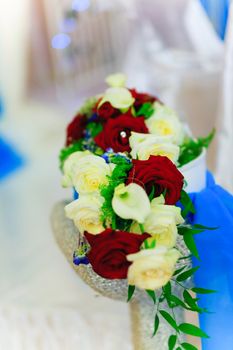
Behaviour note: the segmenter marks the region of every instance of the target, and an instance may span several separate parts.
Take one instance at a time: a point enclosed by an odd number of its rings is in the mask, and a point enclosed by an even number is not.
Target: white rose
[[[90,194],[82,195],[76,200],[72,202],[65,207],[65,212],[67,217],[73,220],[75,225],[78,229],[81,234],[82,234],[86,231],[92,234],[98,234],[105,230],[103,223],[100,218],[101,212],[101,208],[104,201],[103,197],[95,193],[96,194]]]
[[[128,270],[128,281],[129,285],[134,285],[141,289],[154,290],[158,289],[162,287],[167,284],[172,277],[175,270],[176,263],[179,257],[180,257],[180,253],[175,249],[169,249],[166,247],[161,246],[154,249],[150,249],[142,250],[135,254],[128,255],[127,258],[128,261],[133,262],[130,266]]]
[[[70,156],[65,162],[63,184],[68,182],[64,182],[64,179],[69,179],[69,185],[74,186],[76,190],[79,194],[90,193],[95,192],[99,190],[100,185],[107,184],[108,180],[107,176],[110,176],[114,165],[107,164],[103,158],[92,154],[90,152],[75,152],[78,153],[76,158],[75,153]],[[79,154],[83,153],[83,156]]]
[[[179,119],[175,111],[166,106],[163,105],[157,102],[154,103],[155,110],[153,114],[150,118],[146,120],[146,124],[148,128],[150,133],[159,136],[171,136],[173,143],[178,144],[176,145],[181,145],[184,139],[184,127],[182,123]]]
[[[178,146],[172,143],[172,138],[169,136],[158,136],[150,134],[143,134],[132,132],[129,141],[131,149],[132,149],[131,154],[132,158],[141,160],[145,160],[149,159],[150,155],[158,156],[165,156],[175,163],[178,161],[180,150]]]
[[[153,236],[148,241],[156,239],[156,244],[157,246],[161,245],[166,247],[171,248],[175,246],[178,234],[177,225],[182,223],[185,221],[181,215],[181,209],[175,206],[167,205],[164,204],[164,196],[159,197],[154,199],[151,203],[151,209],[150,213],[146,218],[144,224],[145,231]],[[134,222],[131,226],[130,231],[134,233],[140,233],[140,229],[137,223]]]
[[[77,171],[79,167],[79,160],[84,157],[88,155],[92,155],[90,151],[78,151],[73,153],[65,160],[63,168],[63,172],[64,174],[62,180],[62,186],[65,187],[72,187],[73,185],[73,178]]]

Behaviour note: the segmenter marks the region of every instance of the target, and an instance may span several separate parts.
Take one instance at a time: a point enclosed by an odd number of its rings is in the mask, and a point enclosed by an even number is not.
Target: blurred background
[[[188,122],[195,136],[205,136],[216,126],[217,136],[209,151],[208,164],[221,185],[233,192],[233,163],[231,157],[233,145],[233,11],[230,0],[126,0],[14,0],[14,3],[1,0],[0,23],[0,245],[0,350],[36,349],[69,350],[78,344],[84,349],[131,349],[129,319],[126,305],[98,297],[76,277],[57,248],[52,236],[49,217],[53,204],[71,195],[60,187],[60,175],[58,167],[58,154],[64,143],[66,126],[85,98],[103,91],[106,74],[120,71],[128,74],[128,85],[159,96],[161,100],[177,110],[182,119]]]

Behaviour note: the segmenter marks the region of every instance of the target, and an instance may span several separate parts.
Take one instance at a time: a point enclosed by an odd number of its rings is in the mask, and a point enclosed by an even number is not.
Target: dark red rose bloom
[[[119,231],[115,231],[111,229],[107,229],[101,233],[97,235],[93,235],[85,232],[85,236],[91,247],[91,249],[87,256],[91,264],[94,271],[99,275],[104,278],[109,279],[125,279],[127,276],[128,267],[129,267],[131,263],[127,261],[126,257],[128,254],[132,254],[138,252],[142,244],[150,235],[146,233],[140,235],[127,232]]]
[[[167,157],[161,156],[152,156],[147,160],[143,161],[139,160],[133,160],[133,167],[128,175],[128,179],[127,184],[134,182],[143,187],[149,196],[154,186],[155,194],[155,198],[165,192],[165,200],[166,204],[171,205],[175,204],[179,201],[183,184],[184,177],[183,176],[176,167]]]
[[[134,89],[130,89],[130,91],[132,95],[135,99],[134,108],[135,106],[136,110],[140,108],[142,105],[142,104],[150,102],[150,103],[154,103],[155,101],[159,101],[158,98],[155,97],[145,93],[140,93],[138,92]]]
[[[119,152],[130,151],[129,140],[130,135],[132,131],[140,133],[149,133],[147,128],[143,117],[134,117],[125,113],[124,115],[121,115],[115,119],[109,119],[104,126],[103,131],[95,137],[95,141],[98,146],[104,150],[108,148],[112,148],[115,152]]]
[[[68,146],[74,142],[74,141],[78,141],[81,137],[82,138],[86,127],[87,121],[87,117],[84,115],[78,114],[72,121],[68,126],[67,129],[66,146]]]
[[[97,114],[100,118],[101,119],[106,121],[107,120],[112,117],[115,117],[120,114],[120,112],[112,106],[109,102],[104,102],[97,110]]]

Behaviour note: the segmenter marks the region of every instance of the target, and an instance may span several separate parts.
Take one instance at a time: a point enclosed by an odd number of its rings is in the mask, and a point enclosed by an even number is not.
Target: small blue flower
[[[73,196],[74,200],[77,200],[79,198],[79,194],[75,189],[74,187],[73,189]]]
[[[93,122],[97,120],[98,119],[98,115],[95,113],[90,117],[89,122]]]
[[[89,264],[89,260],[88,259],[85,255],[83,256],[76,256],[74,252],[73,261],[74,264],[80,266],[78,265],[84,264],[82,265],[87,265]]]

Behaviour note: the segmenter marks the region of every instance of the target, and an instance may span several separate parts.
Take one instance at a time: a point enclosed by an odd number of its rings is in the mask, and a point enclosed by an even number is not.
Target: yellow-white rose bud
[[[150,118],[146,120],[146,124],[148,128],[150,133],[159,136],[171,136],[173,144],[181,145],[184,139],[185,134],[184,127],[182,123],[179,119],[175,111],[170,108],[159,103],[155,102],[154,106],[155,110],[153,114]]]
[[[120,217],[124,219],[131,219],[136,221],[141,224],[142,224],[150,212],[150,202],[146,192],[142,187],[134,183],[127,185],[121,184],[115,188],[114,195],[112,201],[112,206],[116,214]]]
[[[181,209],[175,206],[168,205],[164,205],[164,197],[160,196],[159,198],[155,198],[151,203],[151,209],[150,213],[145,220],[144,225],[145,231],[153,236],[148,241],[156,239],[156,245],[159,246],[161,245],[166,247],[171,248],[175,246],[178,234],[177,225],[182,223],[185,221],[181,215]],[[140,229],[137,223],[134,222],[131,226],[130,231],[134,233],[140,233]]]
[[[141,289],[151,290],[155,290],[160,288],[167,284],[172,277],[175,270],[176,263],[180,255],[179,251],[175,249],[169,249],[166,247],[161,246],[154,249],[150,249],[142,250],[135,254],[128,255],[127,258],[128,261],[132,262],[128,270],[128,281],[129,285],[134,285]]]
[[[123,87],[114,87],[107,89],[104,96],[99,105],[99,108],[103,103],[108,102],[115,108],[122,110],[126,110],[128,109],[133,105],[135,100],[128,89]]]
[[[148,160],[151,155],[158,156],[165,156],[175,163],[178,161],[180,150],[178,146],[172,143],[172,138],[168,136],[158,136],[150,134],[144,134],[136,133],[132,132],[129,141],[131,149],[132,149],[131,154],[132,158],[142,160]]]
[[[121,73],[117,73],[115,74],[110,75],[106,78],[106,82],[109,86],[114,87],[124,87],[126,83],[126,75],[125,75]]]
[[[76,158],[74,153],[66,160],[64,168],[64,179],[69,179],[69,186],[74,186],[76,190],[79,194],[92,193],[98,191],[100,186],[108,183],[108,179],[107,176],[110,176],[112,171],[113,166],[106,163],[104,159],[98,156],[94,155],[89,152],[75,152],[78,153]],[[63,180],[63,185],[68,183]]]
[[[104,231],[103,223],[100,218],[101,214],[100,210],[102,205],[104,201],[103,197],[95,193],[96,194],[90,194],[82,195],[76,200],[72,202],[65,207],[66,216],[74,221],[75,226],[76,226],[81,234],[82,234],[86,231],[92,234],[98,234]]]

